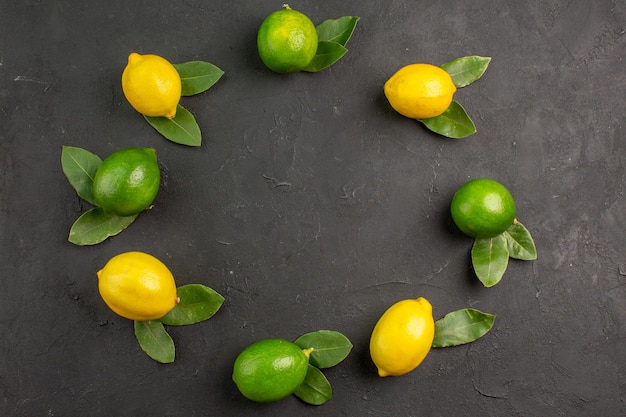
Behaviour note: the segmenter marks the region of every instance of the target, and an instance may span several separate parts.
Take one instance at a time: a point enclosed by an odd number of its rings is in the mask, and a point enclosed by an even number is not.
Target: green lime
[[[261,402],[270,402],[280,400],[292,394],[303,382],[308,370],[308,354],[295,344],[283,339],[265,339],[252,344],[241,352],[234,363],[233,373],[232,377],[241,393],[250,400]]]
[[[151,148],[126,148],[113,153],[104,160],[96,172],[93,183],[93,193],[97,204],[107,212],[121,216],[128,216],[136,214],[150,206],[157,194],[160,183],[160,173],[155,150]]]
[[[274,12],[267,17],[260,26],[257,37],[257,44],[259,55],[266,66],[273,71],[280,73],[287,73],[300,71],[310,63],[317,52],[318,38],[315,26],[308,17],[300,12],[293,10],[286,4],[283,9]]]
[[[470,237],[479,238],[488,238],[496,236],[508,229],[515,220],[516,208],[512,195],[504,186],[496,181],[485,178],[470,180],[458,189],[454,195],[451,204],[451,211],[452,219],[459,229]]]

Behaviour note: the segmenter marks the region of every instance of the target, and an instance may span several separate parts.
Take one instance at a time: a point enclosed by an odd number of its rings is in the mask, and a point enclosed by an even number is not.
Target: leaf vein
[[[94,177],[92,177],[89,173],[78,161],[74,156],[75,155],[69,154],[70,157],[76,164],[87,176],[89,178],[93,181]]]

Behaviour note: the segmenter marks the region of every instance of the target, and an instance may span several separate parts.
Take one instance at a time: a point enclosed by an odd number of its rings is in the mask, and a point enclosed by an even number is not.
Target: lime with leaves
[[[513,224],[516,214],[516,206],[512,196],[506,187],[494,180],[486,178],[478,178],[467,182],[456,191],[451,202],[451,213],[453,221],[462,232],[473,238],[490,238],[500,235]]]
[[[257,44],[259,56],[265,65],[274,72],[283,73],[290,73],[302,70],[312,61],[316,54],[318,46],[318,37],[316,28],[310,19],[302,13],[292,9],[286,4],[283,9],[274,12],[265,18],[258,31],[257,38]]]
[[[244,349],[235,360],[232,377],[241,393],[248,399],[258,402],[272,402],[280,400],[292,394],[302,383],[306,377],[309,366],[309,358],[310,350],[303,349],[296,344],[286,340],[277,338],[272,338],[256,342]]]
[[[107,212],[119,216],[132,216],[144,210],[151,205],[157,194],[160,184],[160,173],[155,150],[151,148],[126,148],[115,152],[106,158],[98,168],[93,179],[93,195],[98,206]]]

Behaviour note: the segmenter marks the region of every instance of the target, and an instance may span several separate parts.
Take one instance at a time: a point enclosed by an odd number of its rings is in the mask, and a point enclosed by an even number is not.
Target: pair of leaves
[[[116,235],[125,229],[136,219],[138,215],[126,216],[119,216],[106,212],[98,206],[93,195],[93,181],[97,170],[103,161],[100,157],[84,149],[76,147],[63,146],[61,158],[62,169],[67,179],[80,197],[95,207],[82,214],[71,227],[68,240],[77,245],[93,245],[101,242],[111,236]]]
[[[495,320],[495,315],[484,313],[475,309],[468,308],[455,311],[448,314],[435,322],[435,335],[432,344],[432,348],[438,348],[456,346],[469,343],[474,341],[486,334],[492,327]]]
[[[164,325],[177,326],[190,325],[207,320],[217,312],[223,303],[224,298],[212,289],[200,284],[190,284],[176,288],[180,302],[163,317],[157,320],[147,321],[134,321],[134,328],[135,335],[143,351],[154,360],[161,363],[170,363],[174,361],[175,355],[175,346],[171,337],[167,332]]]
[[[355,16],[344,16],[337,19],[331,20],[326,20],[316,27],[316,31],[318,36],[318,45],[316,54],[312,60],[303,70],[309,72],[318,72],[332,65],[345,55],[348,51],[345,46],[351,37],[359,18]]]
[[[163,136],[169,140],[176,143],[189,146],[201,146],[201,131],[192,113],[178,103],[176,115],[172,118],[143,116],[147,122]],[[182,91],[181,96],[190,96],[202,93],[214,85],[221,77],[224,73],[221,69],[210,63],[202,61],[192,61],[173,65],[181,77]]]
[[[521,260],[533,260],[537,259],[537,253],[535,245],[531,235],[524,225],[515,220],[513,224],[503,233],[492,238],[475,239],[471,252],[472,265],[477,276],[485,287],[490,287],[498,283],[503,276],[507,268],[509,258]]]
[[[337,365],[347,357],[351,350],[353,345],[344,335],[336,331],[324,330],[308,333],[299,337],[293,342],[303,349],[310,351],[309,364],[306,376],[303,382],[293,393],[303,401],[312,405],[321,405],[331,399],[332,395],[332,388],[328,380],[320,369],[324,369]]]
[[[462,106],[457,102],[453,100],[450,106],[445,112],[438,116],[426,119],[418,119],[425,127],[434,132],[447,137],[456,139],[466,137],[475,133],[476,129],[475,125]],[[458,89],[466,86],[481,78],[488,66],[491,59],[490,57],[473,56],[465,56],[441,65],[441,66],[451,77],[454,84]]]

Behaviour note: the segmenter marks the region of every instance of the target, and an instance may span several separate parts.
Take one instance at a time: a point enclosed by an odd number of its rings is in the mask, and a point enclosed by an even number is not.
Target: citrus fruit
[[[141,252],[126,252],[111,258],[101,270],[97,272],[98,280],[98,287],[101,297],[111,310],[123,317],[133,320],[143,321],[154,320],[162,317],[177,305],[178,300],[174,278],[168,268],[160,261],[151,255]]]
[[[107,212],[121,216],[128,216],[136,214],[145,209],[152,203],[157,194],[160,184],[160,173],[155,150],[151,148],[127,148],[115,152],[106,158],[98,168],[94,177],[93,186],[93,192],[96,203]]]
[[[480,178],[469,181],[459,188],[454,195],[451,204],[451,214],[454,222],[460,230],[470,237],[479,238],[488,238],[496,236],[508,229],[515,220],[516,208],[512,195],[503,185],[496,181],[485,178]]]
[[[429,352],[434,338],[434,323],[431,305],[424,297],[414,299],[403,300],[394,304],[385,311],[376,324],[372,333],[370,341],[370,355],[378,370],[378,374],[382,377],[403,375],[413,370],[422,362]]]
[[[300,71],[310,63],[316,54],[318,42],[318,37],[315,26],[307,16],[300,12],[293,10],[286,4],[284,9],[278,10],[267,16],[258,30],[257,41],[258,52],[265,65],[270,69],[279,73],[288,73]]]
[[[125,97],[134,109],[146,116],[171,118],[175,116],[181,93],[182,88],[180,76],[174,66],[167,60],[157,55],[150,54],[142,55],[134,52],[129,55],[127,64],[122,74],[122,87]]]
[[[277,401],[286,397],[293,393],[297,387],[301,385],[307,373],[308,367],[308,351],[302,349],[294,343],[283,339],[272,338],[256,342],[244,349],[235,360],[232,378],[240,391],[246,398],[259,402],[268,402]]]
[[[448,109],[452,101],[456,88],[450,75],[441,67],[422,63],[404,66],[388,79],[384,85],[384,93],[392,107],[399,113],[409,118],[420,119],[432,118],[441,114]]]

